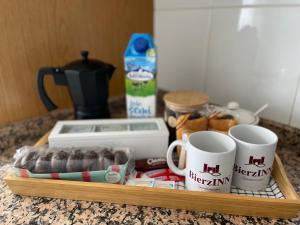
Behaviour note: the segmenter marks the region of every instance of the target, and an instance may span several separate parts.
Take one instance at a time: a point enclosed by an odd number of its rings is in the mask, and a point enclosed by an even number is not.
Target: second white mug
[[[233,185],[239,188],[246,190],[252,191],[256,191],[265,189],[269,181],[272,170],[272,166],[274,159],[276,147],[278,139],[277,135],[271,131],[265,128],[259,126],[253,125],[239,125],[232,127],[229,131],[229,136],[234,139],[237,145],[236,157],[233,174]]]

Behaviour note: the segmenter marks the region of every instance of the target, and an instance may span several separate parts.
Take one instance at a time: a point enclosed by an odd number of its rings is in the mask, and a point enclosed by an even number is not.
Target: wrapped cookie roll
[[[27,146],[18,150],[19,152],[15,154],[15,160],[14,167],[19,169],[23,169],[27,170],[32,173],[42,174],[59,173],[69,173],[89,171],[96,171],[107,170],[110,166],[115,165],[121,165],[125,164],[129,161],[130,157],[129,151],[123,148],[117,149],[115,150],[111,148],[103,147],[95,147],[61,148],[34,147]]]
[[[168,167],[167,163],[166,158],[147,158],[149,159],[145,159],[135,160],[135,169],[138,171],[146,171],[158,169],[168,168]]]

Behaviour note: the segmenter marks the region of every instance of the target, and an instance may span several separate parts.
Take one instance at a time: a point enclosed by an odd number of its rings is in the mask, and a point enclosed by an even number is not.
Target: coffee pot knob
[[[88,57],[89,51],[85,50],[82,50],[80,53],[82,60],[87,61],[88,59]]]

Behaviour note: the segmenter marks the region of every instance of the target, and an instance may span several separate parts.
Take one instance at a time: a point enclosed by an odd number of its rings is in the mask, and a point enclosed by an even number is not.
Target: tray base
[[[30,196],[46,197],[68,199],[93,201],[148,206],[192,210],[238,215],[267,217],[278,218],[284,218],[284,219],[296,217],[300,209],[300,201],[298,196],[288,179],[281,161],[276,153],[273,167],[272,176],[276,182],[285,199],[274,199],[240,195],[208,192],[199,192],[183,190],[175,190],[156,188],[142,187],[138,187],[123,185],[88,182],[57,180],[39,179],[18,177],[13,174],[8,174],[4,179],[13,193]],[[39,145],[47,143],[48,139],[48,132],[35,144]]]
[[[17,194],[32,196],[47,197],[69,199],[94,201],[149,206],[202,211],[239,215],[258,216],[280,218],[291,218],[296,216],[300,208],[300,204],[298,200],[279,199],[273,199],[218,193],[198,192],[183,190],[174,190],[154,188],[142,187],[86,182],[25,178],[17,177],[13,174],[9,174],[4,179],[12,191]]]

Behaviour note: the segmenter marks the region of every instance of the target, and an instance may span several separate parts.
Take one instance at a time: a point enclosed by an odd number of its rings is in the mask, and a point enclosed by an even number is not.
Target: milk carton
[[[136,117],[155,117],[156,111],[156,53],[155,48],[152,37],[148,34],[133,34],[129,42],[126,50],[124,54],[124,62],[126,75],[125,79],[126,93],[127,115],[129,118]]]

